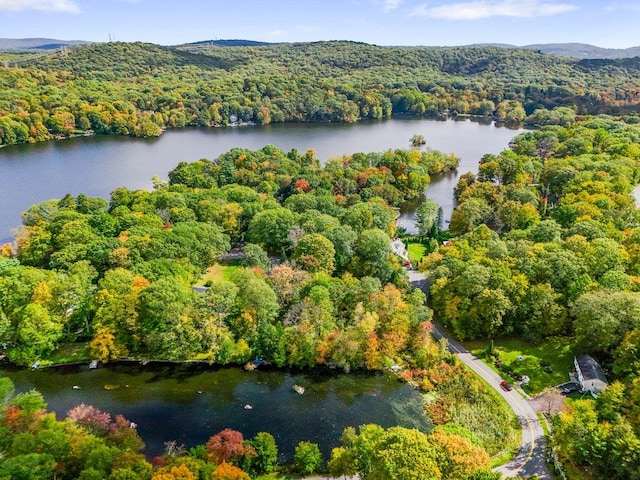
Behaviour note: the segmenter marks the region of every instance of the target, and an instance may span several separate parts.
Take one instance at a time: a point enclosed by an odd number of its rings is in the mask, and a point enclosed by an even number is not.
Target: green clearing
[[[494,339],[494,351],[499,352],[500,360],[515,373],[528,376],[530,380],[529,385],[522,388],[528,393],[535,394],[547,387],[554,386],[569,381],[568,373],[573,370],[573,354],[570,340],[563,337],[555,337],[547,339],[540,343],[533,343],[520,339]],[[490,367],[510,382],[515,379],[503,371],[498,371],[494,364],[485,359],[485,354],[489,341],[472,341],[465,343],[465,347],[469,349],[473,354],[487,363]]]
[[[229,262],[228,264],[216,264],[210,267],[206,271],[195,284],[197,286],[204,286],[210,280],[213,282],[230,281],[233,275],[238,269],[243,268],[237,263],[233,263]]]
[[[423,244],[419,243],[408,243],[407,252],[408,250],[409,257],[413,265],[416,265],[420,260],[426,253],[426,248]]]
[[[65,344],[63,345],[40,363],[44,366],[51,364],[63,364],[90,361],[91,357],[88,342],[76,342],[78,343]]]

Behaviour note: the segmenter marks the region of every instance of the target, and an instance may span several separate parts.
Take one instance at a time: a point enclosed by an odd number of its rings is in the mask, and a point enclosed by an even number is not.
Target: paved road
[[[519,451],[513,460],[495,469],[506,477],[513,477],[518,476],[527,477],[536,475],[541,479],[552,479],[545,465],[545,441],[543,429],[535,412],[528,403],[514,390],[507,392],[500,388],[501,377],[488,367],[479,359],[467,351],[460,343],[456,341],[440,326],[435,323],[433,333],[436,338],[446,338],[449,343],[449,348],[451,352],[456,354],[460,360],[467,365],[497,391],[507,402],[516,414],[522,426],[522,437]]]

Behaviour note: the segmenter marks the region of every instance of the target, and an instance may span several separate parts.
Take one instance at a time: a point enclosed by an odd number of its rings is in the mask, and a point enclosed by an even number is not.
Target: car
[[[511,391],[512,389],[511,385],[504,380],[502,380],[500,384],[501,388],[506,391]]]

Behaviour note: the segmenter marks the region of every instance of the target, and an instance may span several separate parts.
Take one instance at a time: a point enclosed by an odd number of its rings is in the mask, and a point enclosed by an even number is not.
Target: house
[[[574,357],[574,363],[576,370],[577,379],[582,391],[586,392],[588,391],[595,395],[604,390],[609,385],[602,369],[598,363],[590,355],[582,355],[580,356]]]
[[[391,242],[390,246],[393,253],[401,258],[403,262],[403,264],[410,267],[411,263],[409,257],[408,252],[406,251],[404,243],[400,239],[396,239]]]

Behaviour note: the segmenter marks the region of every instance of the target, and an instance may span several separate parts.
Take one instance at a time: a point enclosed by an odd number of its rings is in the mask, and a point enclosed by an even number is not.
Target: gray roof
[[[595,360],[594,358],[588,355],[582,355],[576,357],[576,361],[583,377],[585,381],[599,380],[607,383],[607,381],[603,371],[599,364]]]

